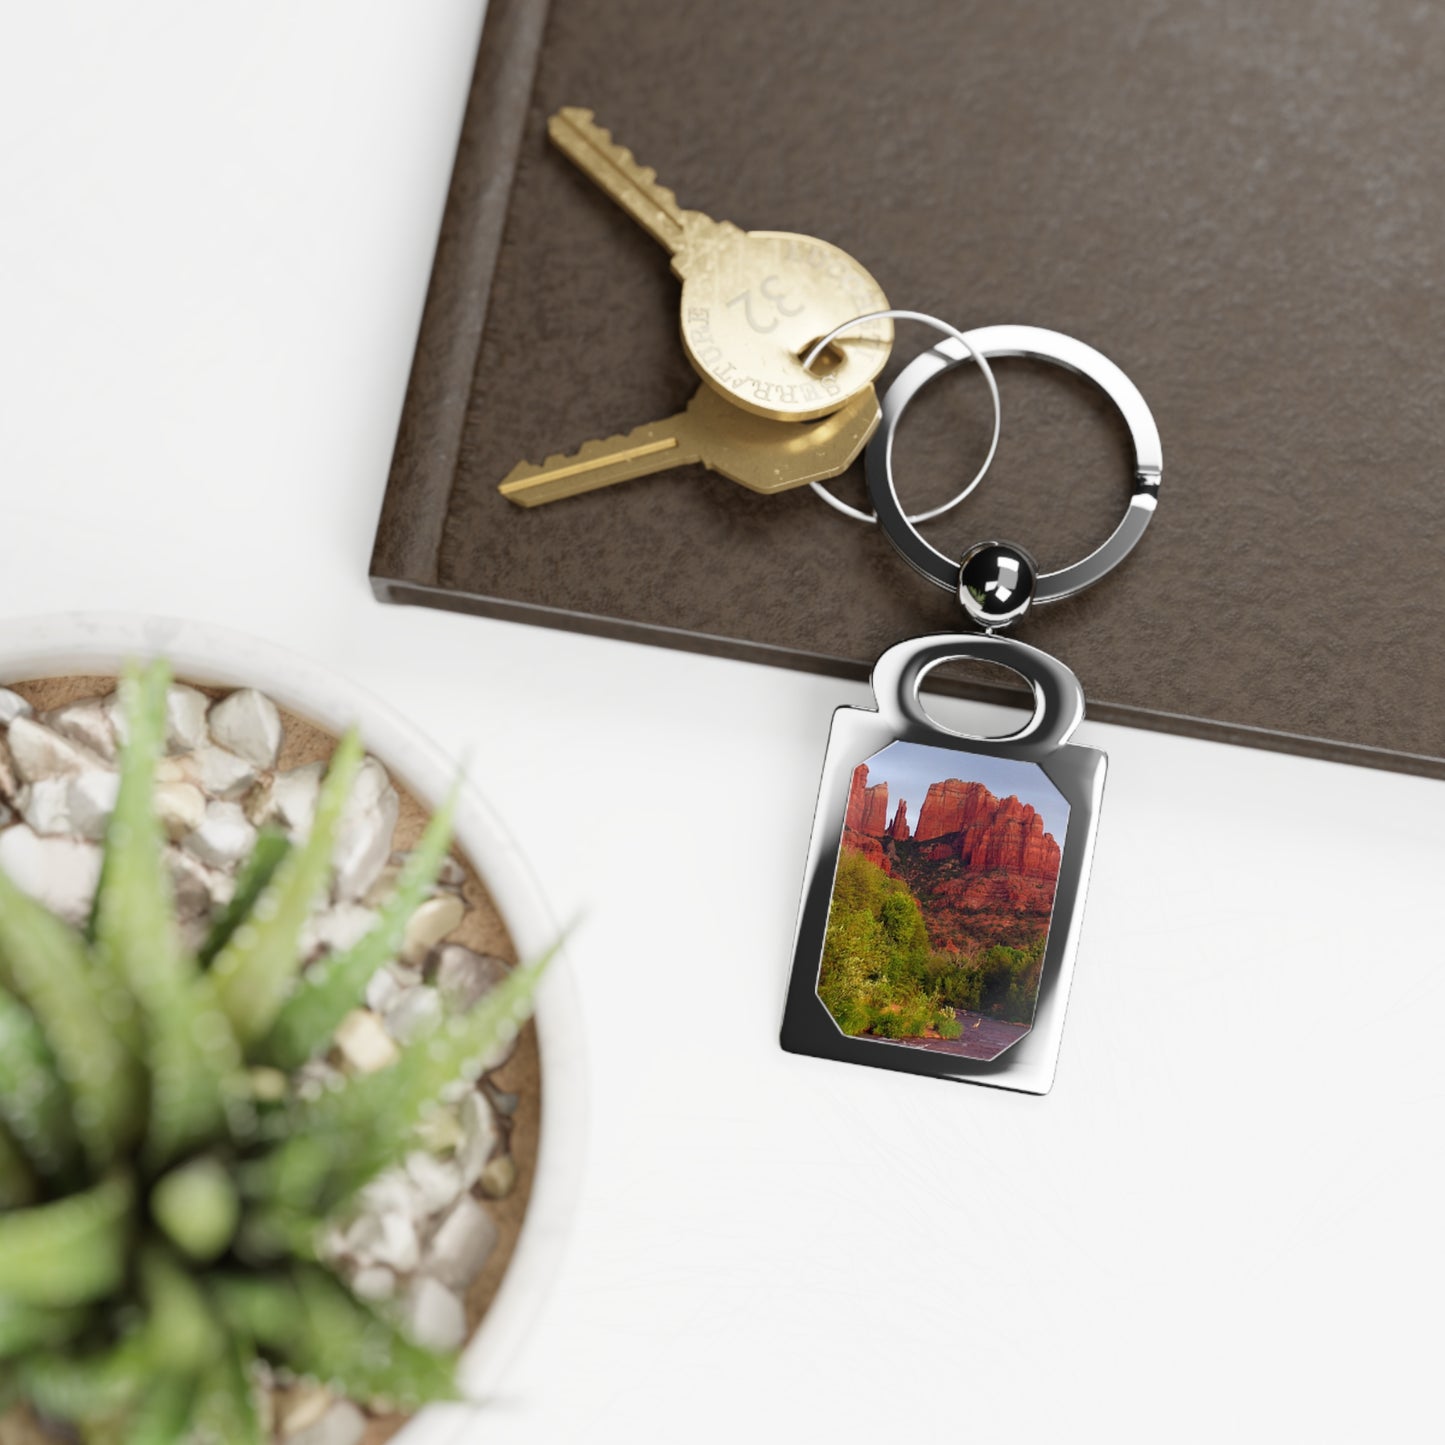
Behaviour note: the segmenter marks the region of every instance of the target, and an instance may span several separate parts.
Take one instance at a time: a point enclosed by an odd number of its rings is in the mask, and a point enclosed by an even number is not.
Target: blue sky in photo
[[[869,787],[887,781],[889,789],[889,822],[893,818],[899,799],[907,799],[909,827],[915,829],[930,783],[950,779],[981,783],[1001,799],[1012,794],[1033,807],[1043,817],[1044,829],[1063,847],[1069,804],[1036,764],[905,742],[895,742],[867,760]]]

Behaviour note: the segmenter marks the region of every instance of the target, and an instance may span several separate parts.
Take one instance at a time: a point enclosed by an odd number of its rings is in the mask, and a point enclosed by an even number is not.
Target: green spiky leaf
[[[0,1117],[36,1171],[59,1185],[74,1184],[80,1164],[79,1144],[71,1121],[69,1096],[59,1078],[55,1060],[34,1015],[7,990],[0,988]]]
[[[298,1264],[290,1275],[249,1282],[241,1289],[224,1287],[226,1306],[239,1326],[251,1330],[276,1356],[301,1373],[309,1374],[361,1402],[387,1401],[409,1408],[423,1401],[456,1397],[455,1359],[417,1346],[386,1318],[351,1295],[326,1269]]]
[[[371,977],[400,951],[407,923],[431,890],[449,847],[457,794],[455,789],[441,809],[434,815],[407,862],[375,926],[351,948],[322,959],[306,974],[282,1009],[259,1054],[280,1068],[293,1069],[328,1046],[337,1028],[362,995]]]
[[[134,1189],[128,1176],[117,1173],[85,1193],[0,1215],[0,1295],[27,1304],[63,1307],[98,1300],[114,1290],[123,1278],[133,1223]]]
[[[367,1402],[381,1400],[412,1408],[425,1401],[457,1397],[455,1357],[438,1354],[415,1344],[379,1313],[354,1298],[331,1273],[316,1267],[297,1267],[297,1286],[305,1322],[303,1336],[292,1356],[293,1364],[333,1383],[350,1396]]]
[[[286,1137],[272,1152],[249,1167],[243,1177],[243,1189],[258,1197],[293,1210],[328,1212],[340,1207],[384,1169],[400,1161],[415,1142],[415,1132],[446,1087],[462,1077],[476,1078],[485,1062],[510,1042],[527,1018],[536,986],[556,948],[536,964],[515,968],[467,1014],[448,1019],[407,1046],[395,1063],[374,1073],[352,1076],[344,1085],[314,1101],[297,1104],[285,1122]]]
[[[208,968],[222,949],[252,912],[256,903],[291,850],[292,845],[284,830],[268,825],[259,831],[251,852],[237,876],[232,897],[212,922],[208,935],[198,955],[200,966]]]
[[[141,1397],[154,1376],[156,1365],[143,1334],[134,1331],[110,1347],[84,1352],[37,1352],[18,1361],[17,1376],[22,1393],[44,1415],[63,1421],[92,1422],[115,1416]]]
[[[119,1438],[123,1445],[174,1445],[187,1438],[189,1423],[192,1419],[196,1382],[193,1376],[163,1369],[154,1376],[125,1421]]]
[[[28,1304],[7,1295],[0,1295],[0,1360],[9,1359],[32,1350],[57,1348],[72,1340],[84,1327],[90,1317],[86,1308],[73,1306],[60,1308]]]
[[[0,871],[0,983],[28,1006],[43,1034],[70,1095],[74,1127],[92,1169],[102,1171],[134,1143],[143,1125],[140,1070],[114,1029],[121,1012],[108,986],[99,979],[81,935],[22,892]]]
[[[180,940],[163,849],[163,836],[152,805],[155,769],[164,744],[168,669],[158,661],[144,670],[128,669],[120,684],[127,743],[121,754],[119,791],[106,836],[106,865],[95,909],[95,943],[98,955],[123,978],[145,1018],[151,1082],[147,1142],[149,1156],[160,1163],[215,1133],[224,1116],[226,1098],[241,1067],[240,1050]]]
[[[4,1124],[0,1122],[0,1210],[11,1210],[35,1203],[41,1196],[40,1183],[28,1159]]]
[[[231,1348],[200,1379],[194,1401],[193,1436],[197,1445],[262,1445],[262,1431],[250,1378],[250,1355],[232,1340]]]
[[[246,922],[240,926],[216,956],[212,969],[221,1004],[243,1042],[249,1044],[266,1035],[295,984],[298,962],[298,939],[312,908],[329,877],[335,831],[362,760],[362,745],[354,729],[340,740],[322,785],[312,828],[304,844],[290,852],[260,896]]]
[[[156,1360],[165,1362],[166,1368],[192,1375],[211,1368],[222,1355],[226,1341],[210,1301],[195,1278],[168,1248],[152,1244],[141,1251],[138,1273],[142,1297],[149,1311],[146,1327],[149,1349]]]

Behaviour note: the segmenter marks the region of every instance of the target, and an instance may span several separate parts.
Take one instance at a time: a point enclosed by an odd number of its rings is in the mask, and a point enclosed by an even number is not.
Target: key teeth
[[[558,468],[587,462],[633,439],[642,428],[616,433],[608,437],[589,440],[573,452],[549,454],[539,465],[520,461],[503,480],[503,485],[513,482],[522,481],[545,475]]]
[[[611,131],[597,123],[593,110],[576,107],[564,107],[549,119],[549,133],[556,144],[560,133],[569,129],[587,131],[594,146],[606,152],[618,169],[643,190],[650,193],[654,203],[675,214],[672,219],[681,219],[681,209],[673,189],[659,184],[655,168],[641,164],[631,149],[615,141]]]

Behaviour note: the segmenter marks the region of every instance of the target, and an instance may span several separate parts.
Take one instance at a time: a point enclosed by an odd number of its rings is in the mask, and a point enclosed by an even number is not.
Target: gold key
[[[893,336],[892,321],[868,322],[835,342],[811,372],[799,360],[819,337],[857,316],[889,307],[878,283],[857,261],[827,241],[785,232],[749,231],[680,207],[673,192],[657,183],[655,170],[643,166],[595,122],[592,111],[569,106],[550,117],[549,135],[558,148],[672,254],[674,271],[682,281],[681,328],[687,356],[704,381],[742,409],[773,420],[801,421],[828,415],[868,386],[886,363]]]
[[[836,477],[859,456],[879,422],[879,409],[872,384],[868,385],[833,414],[811,423],[779,422],[737,411],[722,395],[706,386],[700,387],[683,411],[668,419],[639,427],[625,435],[588,443],[572,455],[550,457],[539,466],[519,463],[498,488],[511,502],[528,507],[576,495],[679,466],[698,463],[757,492],[769,494]]]

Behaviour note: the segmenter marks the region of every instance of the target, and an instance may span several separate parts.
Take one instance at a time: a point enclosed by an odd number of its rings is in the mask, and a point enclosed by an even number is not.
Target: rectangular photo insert
[[[894,742],[857,766],[852,777],[816,992],[842,1034],[984,1061],[997,1058],[1030,1032],[1034,1019],[1068,819],[1069,804],[1037,764],[915,743]]]

